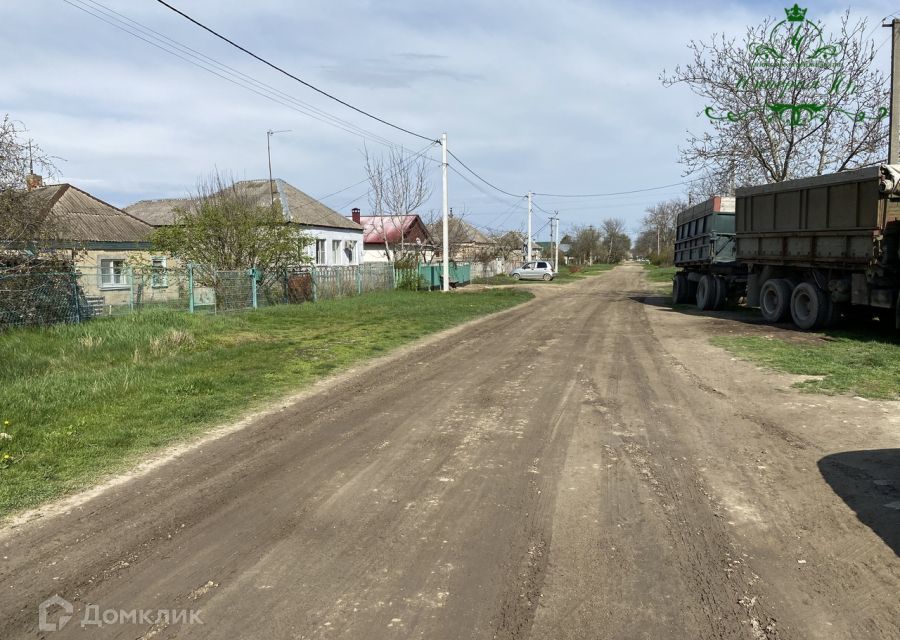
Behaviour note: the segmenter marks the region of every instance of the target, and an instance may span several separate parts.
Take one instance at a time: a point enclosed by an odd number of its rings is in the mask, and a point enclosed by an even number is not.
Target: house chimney
[[[360,208],[353,208],[351,214],[352,221],[358,224],[360,224],[361,218],[361,212]]]
[[[27,191],[33,191],[33,190],[43,186],[42,176],[33,173],[29,173],[26,177],[26,185]]]

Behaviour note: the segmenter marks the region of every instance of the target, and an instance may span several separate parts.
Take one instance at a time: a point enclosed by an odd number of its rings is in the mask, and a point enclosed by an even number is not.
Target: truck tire
[[[698,283],[696,297],[696,305],[698,309],[702,311],[711,310],[715,304],[717,288],[715,278],[710,275],[703,275]]]
[[[813,283],[807,282],[801,282],[794,290],[791,296],[791,302],[790,306],[792,319],[799,328],[805,330],[811,330],[823,327],[832,317],[833,312],[832,303],[827,293]]]
[[[689,283],[686,275],[682,273],[678,273],[673,277],[672,296],[673,304],[677,305],[689,303]]]
[[[716,295],[714,301],[713,309],[716,310],[723,309],[726,305],[728,293],[728,283],[726,278],[722,276],[714,276],[714,280],[716,285]]]
[[[791,313],[792,285],[787,279],[774,278],[766,281],[762,286],[760,292],[760,312],[766,322],[771,323],[777,323],[785,321]]]

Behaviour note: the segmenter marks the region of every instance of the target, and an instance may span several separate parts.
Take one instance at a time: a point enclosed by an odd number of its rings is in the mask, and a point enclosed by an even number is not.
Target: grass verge
[[[491,277],[473,279],[473,284],[505,285],[518,284],[533,284],[538,283],[547,285],[560,284],[564,284],[577,281],[587,277],[611,270],[617,265],[614,264],[597,264],[581,267],[579,271],[571,272],[565,265],[552,281],[546,282],[539,280],[516,280],[505,274],[496,275]]]
[[[852,332],[835,332],[825,340],[813,343],[798,343],[763,336],[713,337],[711,343],[724,348],[738,357],[787,373],[811,376],[816,378],[799,382],[794,386],[806,391],[832,394],[847,393],[873,399],[900,399],[900,340],[886,336],[875,336]]]
[[[141,455],[235,418],[268,400],[298,389],[323,376],[428,334],[521,303],[532,296],[524,291],[492,290],[448,295],[395,291],[368,294],[360,297],[215,316],[156,310],[131,316],[38,330],[13,330],[0,334],[0,493],[0,517],[92,484],[99,476],[127,468]]]
[[[648,263],[644,263],[644,267],[646,271],[646,276],[649,282],[671,285],[672,279],[678,268],[671,266],[664,267]]]

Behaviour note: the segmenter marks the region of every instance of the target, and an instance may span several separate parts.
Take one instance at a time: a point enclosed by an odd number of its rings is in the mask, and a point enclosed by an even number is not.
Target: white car
[[[512,271],[510,275],[513,279],[527,279],[551,281],[555,276],[552,265],[549,261],[532,261]]]

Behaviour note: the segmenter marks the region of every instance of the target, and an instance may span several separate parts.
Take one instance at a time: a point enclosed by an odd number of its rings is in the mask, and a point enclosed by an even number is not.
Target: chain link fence
[[[33,265],[0,271],[0,328],[82,322],[95,318],[118,316],[153,308],[165,308],[192,312],[218,313],[276,305],[318,301],[399,288],[422,288],[434,285],[432,269],[426,265],[407,270],[395,270],[392,264],[383,263],[330,267],[301,267],[276,274],[253,269],[223,271],[197,265],[181,267],[131,267],[120,261],[101,267],[81,267],[63,271],[57,264],[51,271]]]

